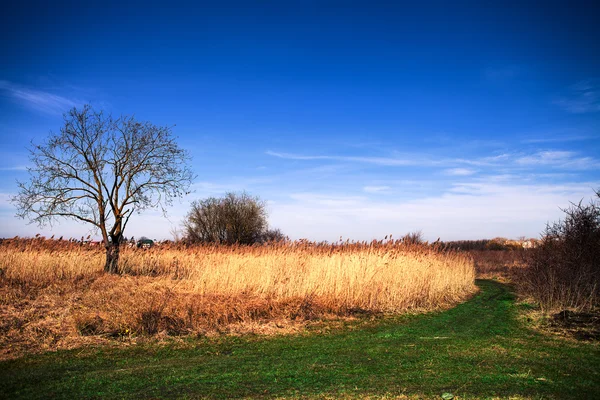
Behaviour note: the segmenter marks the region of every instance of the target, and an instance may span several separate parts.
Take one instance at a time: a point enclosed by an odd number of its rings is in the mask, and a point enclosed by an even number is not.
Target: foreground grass
[[[8,398],[150,398],[303,397],[369,397],[414,395],[439,398],[442,393],[449,392],[461,398],[481,397],[556,398],[596,398],[600,390],[600,348],[597,344],[579,343],[545,336],[529,330],[519,320],[519,308],[507,286],[491,281],[477,281],[481,291],[471,300],[447,312],[348,324],[345,328],[325,329],[299,336],[263,337],[226,337],[218,339],[198,339],[184,344],[138,346],[126,349],[112,348],[62,351],[0,363],[0,396]]]

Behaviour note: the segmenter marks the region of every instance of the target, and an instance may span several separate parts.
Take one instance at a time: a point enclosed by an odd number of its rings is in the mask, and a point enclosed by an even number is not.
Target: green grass
[[[267,337],[230,337],[190,340],[184,345],[142,345],[129,348],[89,349],[48,353],[0,363],[0,397],[13,398],[177,398],[276,397],[350,397],[415,395],[438,398],[447,391],[462,398],[508,397],[577,399],[598,398],[600,391],[600,348],[597,344],[579,343],[542,335],[526,328],[517,317],[521,311],[508,287],[494,281],[478,281],[481,292],[469,301],[449,311],[424,315],[380,319],[349,324],[345,327],[293,336]]]

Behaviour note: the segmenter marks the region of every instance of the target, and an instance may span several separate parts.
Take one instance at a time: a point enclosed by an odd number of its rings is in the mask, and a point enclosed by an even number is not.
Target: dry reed
[[[290,327],[311,319],[350,316],[359,313],[396,313],[410,311],[425,311],[448,307],[463,300],[475,291],[473,260],[466,255],[453,252],[442,252],[426,246],[407,246],[397,242],[349,243],[326,245],[301,242],[253,247],[200,246],[192,247],[164,246],[146,250],[123,248],[121,256],[121,276],[102,274],[104,255],[101,250],[78,244],[53,241],[18,239],[0,243],[0,339],[1,357],[7,357],[26,345],[41,350],[79,345],[78,338],[103,337],[124,337],[156,335],[207,334],[212,332],[265,331],[265,327]]]

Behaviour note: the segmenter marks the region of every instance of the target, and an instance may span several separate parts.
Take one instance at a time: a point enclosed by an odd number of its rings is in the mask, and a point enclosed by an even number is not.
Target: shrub
[[[287,236],[283,234],[281,230],[279,229],[267,229],[262,235],[261,240],[263,243],[274,242],[284,242],[287,240],[289,240]]]
[[[185,236],[185,241],[189,243],[200,243],[235,244],[250,245],[270,240],[279,241],[286,237],[278,230],[268,230],[266,203],[257,197],[253,197],[245,193],[227,193],[224,197],[220,198],[213,197],[193,202],[184,222]]]
[[[565,214],[565,219],[551,224],[546,227],[540,245],[531,251],[528,261],[529,267],[525,269],[522,284],[526,293],[534,297],[544,309],[549,310],[569,308],[584,310],[598,307],[600,299],[600,203],[596,200],[586,205],[580,202],[564,210]],[[596,194],[600,199],[600,190]]]

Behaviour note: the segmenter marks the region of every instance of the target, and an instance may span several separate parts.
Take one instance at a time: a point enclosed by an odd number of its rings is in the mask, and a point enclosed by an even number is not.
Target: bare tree
[[[257,197],[253,197],[245,193],[227,193],[224,197],[220,198],[213,197],[193,202],[192,207],[184,222],[185,238],[187,242],[204,242],[228,244],[251,244],[263,241],[268,228],[266,206],[264,202]]]
[[[190,185],[194,175],[188,165],[189,157],[186,151],[178,147],[170,127],[161,127],[126,116],[115,119],[86,105],[81,109],[73,109],[64,115],[64,124],[59,133],[51,133],[44,143],[30,147],[30,160],[33,166],[29,168],[30,179],[26,182],[18,182],[19,192],[12,200],[17,207],[19,216],[42,225],[53,222],[58,217],[70,218],[90,224],[101,232],[106,252],[105,272],[118,273],[119,249],[128,221],[134,213],[146,209],[160,206],[164,213],[164,206],[170,204],[174,198],[184,196]]]

